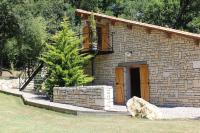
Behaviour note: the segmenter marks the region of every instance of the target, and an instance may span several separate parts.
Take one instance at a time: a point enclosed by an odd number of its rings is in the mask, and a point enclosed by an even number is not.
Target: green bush
[[[61,23],[62,30],[57,33],[57,34],[53,36],[51,42],[54,42],[51,44],[47,44],[47,51],[43,53],[41,59],[45,64],[47,66],[48,72],[46,83],[46,86],[49,96],[52,96],[53,88],[54,86],[58,86],[62,87],[67,86],[73,86],[84,85],[92,81],[93,79],[94,78],[87,76],[89,75],[84,74],[84,67],[92,57],[91,55],[81,54],[79,52],[80,40],[70,28],[69,22],[65,21]]]

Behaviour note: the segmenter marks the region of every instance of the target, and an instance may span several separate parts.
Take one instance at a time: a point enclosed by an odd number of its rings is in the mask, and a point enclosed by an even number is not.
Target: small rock
[[[127,104],[127,108],[130,114],[134,117],[144,118],[151,119],[151,120],[158,119],[162,118],[162,114],[157,106],[153,105],[141,98],[139,98],[135,96],[134,97],[128,100]]]

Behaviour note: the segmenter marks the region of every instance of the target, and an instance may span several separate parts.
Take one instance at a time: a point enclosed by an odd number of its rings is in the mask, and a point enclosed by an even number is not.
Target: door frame
[[[141,98],[142,98],[147,101],[151,100],[150,99],[150,95],[149,84],[149,72],[148,65],[146,64],[132,64],[128,69],[128,70],[130,74],[130,70],[133,68],[139,68],[140,78],[140,88]],[[131,92],[131,82],[130,84],[130,88],[129,88]],[[129,78],[131,78],[131,76],[129,73]]]
[[[115,88],[114,95],[115,93],[114,103],[116,104],[120,104],[116,102],[116,95],[117,97],[116,93],[117,89],[116,84],[116,68],[123,68],[124,72],[123,73],[124,78],[123,76],[124,83],[123,86],[123,95],[124,103],[119,103],[121,104],[125,104],[126,101],[130,99],[128,98],[132,98],[133,97],[129,97],[130,89],[131,89],[130,86],[130,81],[127,82],[127,80],[130,80],[130,69],[133,68],[139,68],[140,70],[140,79],[141,81],[141,77],[143,77],[145,76],[142,76],[141,70],[141,69],[145,70],[142,72],[145,73],[146,77],[146,85],[141,85],[142,83],[140,82],[140,89],[141,87],[142,86],[144,86],[142,91],[140,92],[144,94],[141,94],[141,98],[142,98],[147,101],[151,100],[150,99],[150,94],[149,77],[149,68],[147,63],[145,62],[129,62],[125,63],[118,63],[120,64],[116,67],[115,68]]]
[[[127,77],[129,78],[128,81],[130,82],[127,82],[127,88],[126,88],[129,94],[128,93],[129,98],[132,98],[133,97],[132,93],[133,95],[132,90],[133,92],[133,84],[136,82],[132,83],[132,78],[136,76],[139,76],[139,82],[140,82],[140,67],[138,66],[132,66],[128,68],[128,72],[127,75],[128,73]],[[131,71],[133,70],[131,69],[138,69],[139,73],[138,75],[132,75]],[[141,96],[141,85],[140,87],[141,83],[140,83],[139,84],[140,98]],[[138,95],[137,97],[139,97]]]

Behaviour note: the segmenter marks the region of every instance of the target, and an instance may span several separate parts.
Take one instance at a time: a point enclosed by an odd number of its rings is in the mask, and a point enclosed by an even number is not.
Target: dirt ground
[[[12,77],[13,78],[14,77],[15,78],[19,77],[20,71],[11,71],[11,73],[7,71],[2,71],[2,76],[1,74],[0,78],[8,78]]]

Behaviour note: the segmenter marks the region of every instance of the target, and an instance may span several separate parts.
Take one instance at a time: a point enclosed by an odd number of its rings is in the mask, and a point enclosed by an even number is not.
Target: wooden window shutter
[[[90,43],[89,38],[89,33],[90,31],[89,26],[85,26],[83,29],[83,49],[89,49],[90,48],[90,44],[89,46]]]
[[[140,80],[141,92],[141,96],[144,100],[149,101],[149,81],[148,77],[149,79],[148,70],[148,65],[141,65],[140,68]]]
[[[115,92],[115,102],[116,104],[120,104],[121,105],[125,103],[125,99],[124,84],[124,68],[122,67],[117,67],[115,70],[115,81],[116,85]]]
[[[108,50],[109,48],[109,25],[107,24],[105,25],[103,25],[102,28],[102,49],[104,50]]]

